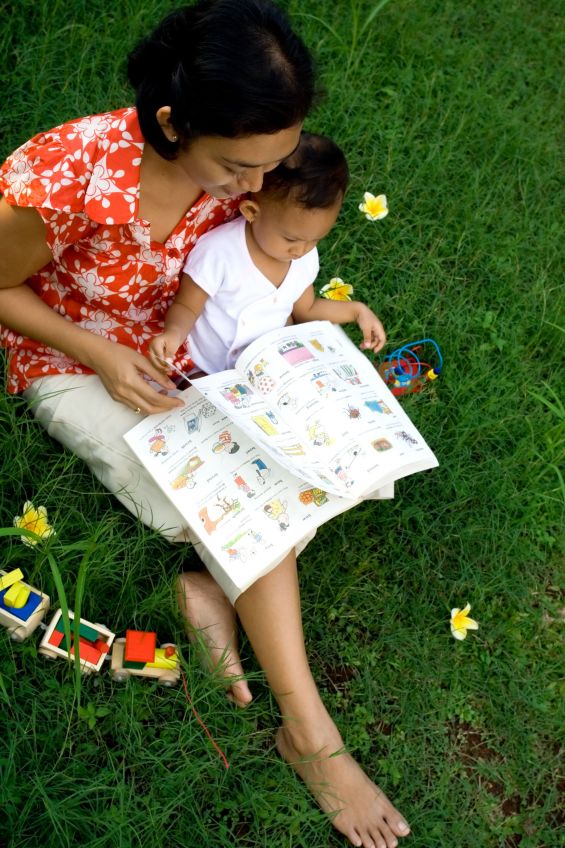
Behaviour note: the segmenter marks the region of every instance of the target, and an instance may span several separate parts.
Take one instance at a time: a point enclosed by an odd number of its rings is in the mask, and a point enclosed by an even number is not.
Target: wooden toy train
[[[127,630],[125,638],[115,638],[115,634],[105,627],[80,618],[77,627],[74,614],[69,609],[70,632],[66,635],[62,610],[57,610],[47,627],[39,647],[39,654],[51,659],[62,658],[75,660],[78,654],[81,671],[87,674],[100,671],[103,662],[110,653],[112,678],[119,682],[126,680],[130,675],[155,678],[164,686],[173,686],[177,684],[181,675],[175,644],[163,644],[158,648],[154,632]],[[0,571],[0,624],[6,628],[14,641],[24,641],[36,630],[49,610],[50,600],[48,596],[23,581],[23,573],[19,568],[10,572]]]

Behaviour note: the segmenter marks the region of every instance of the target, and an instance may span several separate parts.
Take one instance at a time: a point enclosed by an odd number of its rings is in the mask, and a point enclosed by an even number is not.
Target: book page
[[[292,417],[282,403],[277,402],[276,393],[269,397],[260,391],[255,382],[245,378],[236,370],[223,372],[194,380],[193,385],[212,403],[220,409],[253,441],[263,448],[271,458],[284,468],[312,485],[341,496],[349,497],[348,489],[338,480],[330,479],[317,455],[308,451],[307,439],[298,438]]]
[[[193,387],[180,394],[186,405],[171,411],[148,416],[125,435],[126,441],[187,523],[199,537],[235,585],[243,590],[275,564],[311,530],[354,505],[355,501],[334,497],[294,476],[273,460],[226,416]]]
[[[340,327],[327,322],[314,322],[281,328],[252,343],[240,356],[227,382],[222,374],[196,380],[195,385],[215,403],[223,403],[228,414],[288,468],[326,491],[355,499],[408,474],[436,466],[437,459],[365,354],[355,347]]]

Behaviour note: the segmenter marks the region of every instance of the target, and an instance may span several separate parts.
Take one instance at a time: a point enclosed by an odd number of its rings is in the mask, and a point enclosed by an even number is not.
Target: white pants
[[[127,407],[111,398],[99,378],[94,375],[59,375],[38,379],[23,393],[34,415],[52,437],[85,461],[94,475],[133,515],[171,541],[190,543],[233,604],[240,592],[195,534],[130,449],[122,437],[125,433],[139,422],[139,416]],[[297,556],[315,535],[315,530],[299,542],[296,548]]]

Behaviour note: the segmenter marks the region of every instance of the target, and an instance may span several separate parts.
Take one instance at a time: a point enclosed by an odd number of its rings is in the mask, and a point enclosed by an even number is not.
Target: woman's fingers
[[[175,389],[175,384],[150,363],[145,356],[123,345],[111,344],[104,347],[95,364],[95,370],[113,399],[142,414],[166,411],[183,404],[180,399],[168,396],[167,393]]]

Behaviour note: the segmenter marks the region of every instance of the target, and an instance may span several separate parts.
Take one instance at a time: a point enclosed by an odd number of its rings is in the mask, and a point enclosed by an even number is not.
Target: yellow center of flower
[[[374,197],[376,198],[371,199],[366,202],[367,212],[372,215],[376,216],[380,214],[386,210],[386,207],[382,200],[378,197]]]
[[[39,535],[43,535],[48,528],[48,523],[45,517],[41,516],[35,511],[32,513],[28,513],[22,517],[20,527],[27,529]]]

